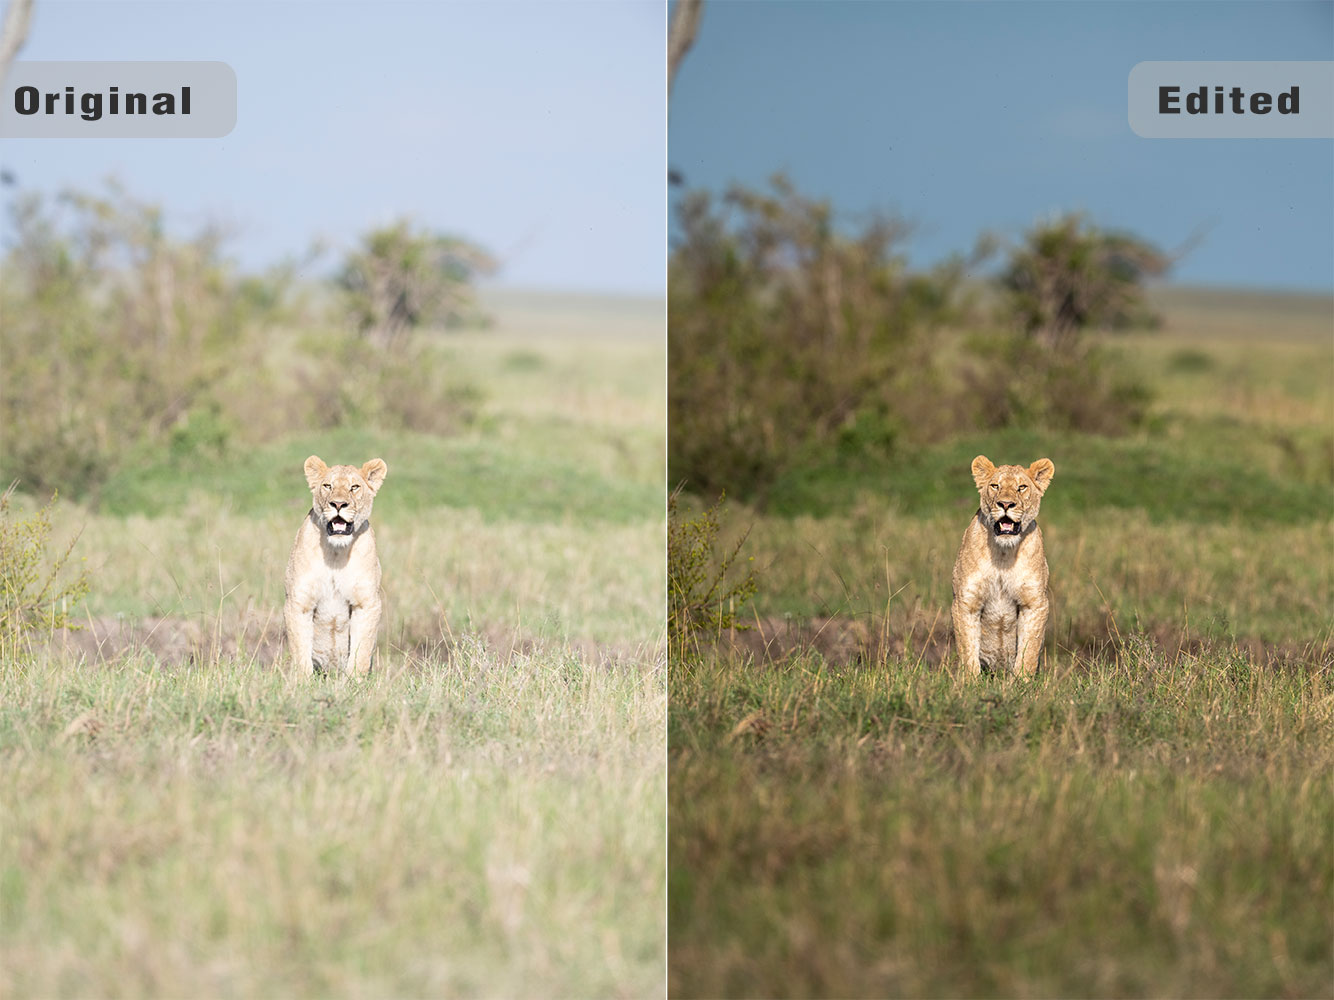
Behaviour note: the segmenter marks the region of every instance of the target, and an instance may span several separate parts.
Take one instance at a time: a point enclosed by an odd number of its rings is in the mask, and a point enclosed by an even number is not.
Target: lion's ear
[[[1048,458],[1041,458],[1032,464],[1027,470],[1030,477],[1040,493],[1044,493],[1054,476],[1054,465]]]
[[[309,487],[314,490],[322,485],[328,474],[328,467],[318,456],[312,455],[304,462],[304,471]]]
[[[991,478],[995,471],[995,466],[985,455],[978,455],[972,462],[971,469],[976,484],[979,490],[983,489]]]
[[[377,491],[387,476],[387,464],[382,460],[377,458],[367,461],[361,468],[361,475],[373,492]]]

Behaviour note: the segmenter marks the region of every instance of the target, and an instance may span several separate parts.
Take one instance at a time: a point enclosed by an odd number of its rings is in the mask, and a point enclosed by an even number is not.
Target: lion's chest
[[[975,581],[974,600],[980,607],[982,615],[985,619],[1014,617],[1017,613],[1020,606],[1028,603],[1025,587],[1018,574],[1011,570],[993,570],[982,573]]]
[[[305,614],[313,614],[317,622],[346,620],[354,609],[371,605],[378,598],[379,566],[372,547],[364,545],[370,538],[359,539],[352,551],[344,553],[338,550],[326,551],[322,560],[297,574],[291,596],[298,609]]]
[[[346,571],[332,571],[319,574],[315,577],[308,596],[314,606],[314,613],[317,618],[339,618],[348,616],[352,607],[358,603],[355,583]]]
[[[961,580],[957,575],[955,582],[956,597],[961,598],[963,607],[973,614],[979,614],[988,621],[1013,617],[1022,607],[1033,607],[1045,601],[1047,573],[1039,535],[1035,532],[1015,547],[986,546],[984,556],[975,563]]]

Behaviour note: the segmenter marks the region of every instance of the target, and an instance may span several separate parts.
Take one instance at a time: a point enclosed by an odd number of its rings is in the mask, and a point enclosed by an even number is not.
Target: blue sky
[[[98,189],[106,176],[116,175],[137,196],[163,204],[172,223],[185,232],[212,220],[226,224],[235,233],[227,249],[248,269],[299,256],[317,239],[345,248],[367,229],[405,214],[426,227],[470,237],[502,258],[497,282],[511,286],[661,295],[665,287],[665,10],[656,0],[593,0],[589,2],[303,2],[38,2],[22,60],[220,60],[231,64],[238,78],[238,122],[229,137],[213,140],[0,140],[0,164],[17,176],[20,190]],[[318,266],[333,269],[331,253]]]
[[[691,186],[721,191],[733,180],[756,186],[783,169],[803,193],[830,199],[845,219],[874,208],[905,217],[917,227],[906,251],[914,263],[927,265],[953,251],[966,252],[983,229],[1014,238],[1043,216],[1082,210],[1099,226],[1131,230],[1170,251],[1202,236],[1171,275],[1179,283],[1334,290],[1334,140],[1149,140],[1134,135],[1127,123],[1127,78],[1136,62],[1151,60],[1334,60],[1334,4],[1267,2],[750,2],[706,2],[698,39],[678,72],[670,107],[669,160]]]

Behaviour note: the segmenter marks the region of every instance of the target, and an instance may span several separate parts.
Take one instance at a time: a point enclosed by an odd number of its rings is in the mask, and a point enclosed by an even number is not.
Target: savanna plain
[[[0,996],[661,996],[665,961],[665,680],[662,467],[665,418],[661,302],[511,295],[487,303],[494,327],[443,334],[433,351],[468,388],[471,418],[444,434],[348,427],[276,436],[262,447],[161,451],[121,469],[89,501],[61,499],[50,511],[53,554],[75,539],[66,573],[85,572],[91,590],[69,613],[82,630],[25,636],[0,658]],[[384,458],[390,471],[373,510],[387,601],[375,667],[369,680],[294,677],[281,666],[282,573],[292,538],[311,501],[300,468],[311,452],[335,463]],[[285,348],[304,333],[275,330],[264,365],[281,372]],[[43,499],[14,495],[10,517],[33,516]]]
[[[1113,339],[1155,394],[1147,422],[1123,437],[1007,431],[957,438],[881,463],[833,451],[778,479],[760,507],[726,500],[716,553],[740,549],[732,571],[754,570],[758,593],[733,610],[749,630],[696,636],[669,664],[669,995],[674,996],[1334,996],[1334,534],[1328,508],[1334,478],[1332,314],[1328,299],[1168,288],[1157,295],[1163,327]],[[951,564],[976,500],[968,463],[980,452],[1000,463],[1052,458],[1057,472],[1040,514],[1055,600],[1044,665],[1034,679],[957,676],[947,652]]]

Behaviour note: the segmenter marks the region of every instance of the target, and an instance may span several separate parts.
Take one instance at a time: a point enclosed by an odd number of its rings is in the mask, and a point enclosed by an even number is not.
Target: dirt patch
[[[749,655],[757,662],[781,662],[795,655],[815,653],[827,662],[839,664],[871,663],[905,659],[937,666],[949,652],[950,628],[938,622],[915,622],[907,628],[889,629],[883,619],[826,617],[803,619],[770,617],[759,620],[751,629],[730,631],[719,645]]]
[[[184,666],[239,660],[269,667],[276,663],[283,651],[283,624],[276,611],[268,616],[253,615],[225,622],[206,617],[164,616],[104,616],[92,619],[80,629],[58,632],[49,647],[53,654],[74,656],[90,663],[113,664],[129,658],[149,658],[163,665]],[[586,662],[611,667],[636,665],[641,669],[663,665],[666,653],[648,646],[628,643],[603,643],[579,639],[556,642],[508,630],[500,626],[488,626],[463,635],[443,632],[435,637],[390,637],[381,654],[412,667],[430,663],[449,662],[469,648],[479,645],[504,659],[514,656],[530,656],[559,647]]]
[[[828,663],[840,665],[906,661],[938,666],[951,651],[951,628],[947,622],[922,618],[905,626],[873,618],[812,617],[804,619],[770,617],[760,619],[752,629],[728,632],[717,645],[719,649],[749,656],[755,663],[781,663],[794,656],[815,654]],[[1238,653],[1261,665],[1308,670],[1334,670],[1334,645],[1329,641],[1268,643],[1252,637],[1225,641],[1200,638],[1170,624],[1158,624],[1131,638],[1109,629],[1104,633],[1055,640],[1049,649],[1078,663],[1114,655],[1137,642],[1166,661],[1215,653]]]
[[[102,616],[85,623],[81,629],[59,632],[51,644],[52,651],[77,656],[91,663],[117,662],[129,657],[154,659],[163,663],[182,665],[240,659],[270,666],[282,651],[283,631],[280,616],[274,614],[268,617],[253,616],[229,622],[201,617],[167,616]]]

